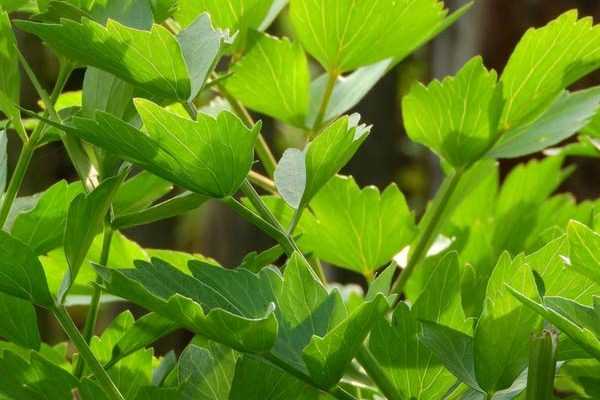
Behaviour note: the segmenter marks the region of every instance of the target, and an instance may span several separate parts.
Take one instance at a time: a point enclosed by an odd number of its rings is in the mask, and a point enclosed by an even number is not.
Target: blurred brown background
[[[415,80],[423,81],[453,73],[468,59],[477,54],[482,54],[487,66],[501,71],[516,43],[528,27],[542,25],[569,9],[578,8],[581,15],[590,15],[600,20],[600,0],[480,0],[468,14],[454,26],[384,77],[356,109],[366,122],[374,126],[371,136],[343,173],[354,175],[361,185],[373,184],[381,188],[393,181],[398,183],[413,207],[420,212],[439,184],[441,175],[436,159],[423,148],[408,141],[403,131],[399,105],[401,97]],[[208,203],[198,210],[183,217],[124,232],[145,247],[168,248],[201,253],[215,258],[225,265],[236,265],[247,251],[268,247],[273,243],[261,233],[217,203]],[[23,195],[41,191],[60,178],[75,179],[75,175],[60,144],[52,144],[37,153],[28,174],[22,191]],[[53,55],[42,47],[36,38],[19,33],[20,46],[47,87],[51,87],[57,72],[57,64]],[[578,169],[562,189],[574,192],[578,200],[598,196],[600,164],[577,158]],[[265,121],[265,132],[278,157],[294,134],[286,132],[286,127],[277,127],[277,137],[272,121]],[[25,107],[35,108],[37,98],[27,79],[23,79],[22,99]],[[286,34],[289,30],[284,12],[270,31],[277,34]],[[79,70],[68,82],[67,90],[78,90],[81,86],[83,73]],[[13,167],[18,154],[17,143],[12,141],[9,152],[9,166]],[[588,86],[600,83],[600,73],[577,85]],[[449,0],[445,3],[453,10],[465,1]],[[503,171],[507,171],[517,160],[502,164]],[[348,276],[336,276],[340,280],[356,279]],[[52,336],[50,326],[44,336]]]

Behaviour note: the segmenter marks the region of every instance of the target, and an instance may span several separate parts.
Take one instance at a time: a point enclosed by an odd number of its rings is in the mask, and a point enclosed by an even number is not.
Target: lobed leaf
[[[600,235],[581,223],[575,221],[571,221],[567,228],[569,243],[569,251],[571,267],[576,271],[594,281],[596,285],[600,285],[600,259],[598,258],[600,253]]]
[[[250,169],[253,159],[253,147],[260,128],[260,122],[252,129],[246,128],[240,120],[229,112],[222,112],[216,119],[200,113],[196,122],[176,115],[147,100],[136,99],[136,107],[144,122],[147,134],[103,112],[96,113],[95,120],[79,118],[73,120],[75,128],[66,128],[83,139],[138,165],[160,177],[203,195],[217,198],[229,196],[235,193]]]
[[[247,52],[231,69],[232,75],[226,79],[224,85],[227,91],[249,108],[297,126],[303,127],[308,108],[309,98],[309,83],[310,77],[306,57],[301,47],[296,43],[292,43],[286,38],[276,38],[263,33],[253,32],[249,35]]]
[[[429,86],[415,85],[403,100],[403,116],[407,133],[411,139],[425,145],[454,167],[465,167],[478,160],[496,140],[498,119],[499,119],[502,105],[500,89],[496,82],[497,77],[495,71],[488,71],[483,65],[481,58],[477,57],[468,62],[454,77],[432,82]]]

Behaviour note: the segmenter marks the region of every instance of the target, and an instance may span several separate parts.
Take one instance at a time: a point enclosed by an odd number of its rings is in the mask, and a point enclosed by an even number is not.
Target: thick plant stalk
[[[15,168],[8,185],[0,210],[0,228],[4,226],[13,204],[22,185],[25,175],[30,164],[34,153],[46,125],[43,121],[40,121],[33,131],[28,140],[24,143]],[[55,103],[63,89],[72,70],[70,66],[63,63],[60,68],[58,77],[52,92],[49,98],[45,95],[44,96],[51,105]],[[34,82],[34,86],[38,90],[39,83],[34,75],[30,75],[30,79]],[[25,70],[32,73],[24,58],[20,59]],[[51,111],[47,108],[44,114],[46,118]],[[41,90],[40,96],[46,92]],[[18,52],[19,56],[22,53]]]
[[[59,322],[64,331],[78,350],[80,355],[85,361],[108,397],[112,400],[124,400],[123,396],[115,385],[106,371],[93,354],[90,348],[77,328],[64,306],[56,305],[51,311]]]
[[[545,329],[537,334],[533,334],[530,339],[529,358],[529,362],[526,397],[527,400],[550,400],[554,398],[553,393],[555,373],[556,373],[556,360],[557,338],[557,334]]]
[[[373,356],[365,344],[361,347],[356,355],[356,359],[383,394],[388,400],[402,399],[402,395],[396,389],[391,381],[386,377],[382,368],[378,362]]]
[[[93,335],[98,317],[100,300],[102,294],[102,290],[99,286],[99,278],[97,278],[92,297],[87,313],[82,335],[86,343],[89,344]],[[99,263],[102,266],[107,266],[113,234],[113,231],[109,224],[105,224],[103,236],[102,247]],[[79,358],[75,367],[74,374],[77,378],[81,378],[84,368],[84,362],[83,358]]]
[[[464,174],[464,170],[460,169],[455,171],[452,175],[448,176],[434,199],[432,213],[431,217],[426,221],[422,232],[418,238],[407,265],[392,286],[391,293],[398,294],[402,292],[406,283],[413,273],[415,268],[425,257],[428,250],[435,238],[443,221],[443,217],[450,199]]]
[[[329,74],[327,83],[319,109],[318,113],[311,131],[309,134],[309,138],[314,138],[323,123],[325,119],[326,113],[339,75],[338,73],[331,72]]]

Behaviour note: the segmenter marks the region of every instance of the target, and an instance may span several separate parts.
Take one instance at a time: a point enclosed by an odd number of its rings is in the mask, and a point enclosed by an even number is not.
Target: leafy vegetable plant
[[[600,398],[600,202],[576,202],[569,194],[553,194],[571,172],[564,159],[571,156],[600,157],[600,87],[573,91],[569,86],[600,67],[600,28],[571,10],[542,27],[526,31],[501,73],[488,69],[480,56],[472,59],[453,76],[412,87],[401,103],[406,134],[438,155],[446,177],[423,215],[417,219],[394,182],[381,191],[339,174],[374,130],[356,114],[346,115],[389,70],[460,18],[472,4],[450,12],[440,0],[261,0],[0,0],[0,109],[2,113],[0,188],[0,399],[205,399],[209,400],[318,399],[552,399],[559,395]],[[275,247],[248,255],[238,268],[225,268],[206,256],[139,247],[122,230],[190,212],[207,202],[221,202],[269,236]],[[18,196],[34,152],[52,142],[62,142],[80,180],[75,182],[60,181],[33,197]],[[60,71],[55,87],[47,94],[16,44],[14,29],[37,36],[59,57]],[[267,116],[304,132],[304,146],[273,154],[254,115]],[[107,298],[133,302],[148,312],[136,320],[127,310],[100,333],[95,329],[100,306]],[[327,280],[321,263],[357,273],[369,284],[365,292],[344,295]],[[181,328],[195,334],[183,352],[158,356],[152,346],[157,340]],[[63,329],[70,343],[42,343],[36,309],[46,309]],[[40,113],[19,107],[20,81],[29,78],[44,105]],[[264,32],[283,9],[289,12],[293,37],[275,37]],[[8,175],[6,161],[7,136],[23,142],[15,169]],[[78,68],[86,69],[82,92],[63,92],[66,80]],[[519,164],[501,181],[499,161],[534,154],[536,159]],[[72,320],[69,306],[87,305],[87,318],[80,330]],[[559,144],[579,132],[579,141]]]

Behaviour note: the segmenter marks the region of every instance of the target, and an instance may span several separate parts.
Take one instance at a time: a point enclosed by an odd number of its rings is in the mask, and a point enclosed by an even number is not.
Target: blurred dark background
[[[435,191],[442,177],[437,160],[425,149],[408,141],[403,130],[400,109],[400,99],[415,80],[427,81],[454,73],[463,63],[476,54],[482,54],[486,65],[501,72],[514,46],[528,27],[542,25],[569,9],[577,8],[581,15],[588,15],[600,20],[600,0],[480,0],[472,10],[455,25],[418,52],[400,64],[377,84],[367,97],[354,110],[362,115],[363,120],[374,126],[371,136],[343,173],[354,175],[361,185],[371,184],[382,188],[391,182],[397,182],[418,214]],[[237,265],[248,251],[269,247],[273,243],[261,233],[216,202],[212,202],[185,216],[126,231],[125,234],[145,247],[166,248],[200,253],[214,258],[225,265]],[[30,168],[21,194],[26,195],[42,191],[58,179],[76,180],[76,176],[60,144],[55,143],[37,152]],[[18,32],[19,45],[46,87],[52,87],[59,66],[53,54],[42,47],[37,38]],[[577,169],[561,190],[572,191],[578,200],[598,196],[600,164],[584,159],[576,159]],[[266,120],[265,133],[278,158],[299,133]],[[23,78],[22,104],[29,108],[36,108],[37,97],[28,80]],[[285,10],[270,30],[276,34],[289,34],[289,26]],[[67,85],[67,90],[80,90],[84,72],[80,70],[73,74]],[[14,167],[18,153],[18,143],[11,140],[9,150],[9,167]],[[600,83],[599,73],[576,85],[584,87]],[[447,7],[454,10],[465,1],[446,0]],[[504,173],[522,159],[502,163]],[[345,281],[357,279],[347,275],[337,275],[336,279]],[[44,336],[53,336],[49,326]]]

